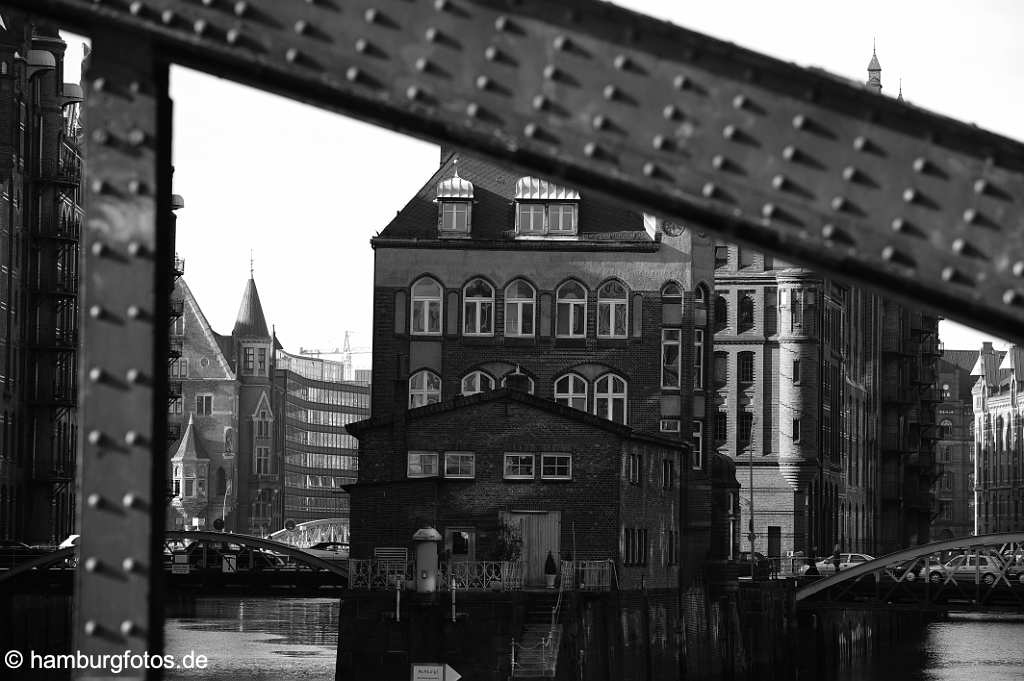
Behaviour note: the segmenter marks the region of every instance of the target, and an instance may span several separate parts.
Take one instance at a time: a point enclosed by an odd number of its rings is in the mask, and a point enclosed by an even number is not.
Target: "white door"
[[[506,522],[521,529],[522,543],[521,559],[524,565],[524,583],[528,586],[541,586],[545,584],[544,570],[546,558],[550,550],[558,566],[560,559],[560,511],[545,512],[513,511],[506,514]]]

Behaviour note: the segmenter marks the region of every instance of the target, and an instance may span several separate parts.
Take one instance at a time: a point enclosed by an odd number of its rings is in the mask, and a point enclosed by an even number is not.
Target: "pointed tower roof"
[[[194,424],[194,415],[190,414],[189,420],[185,431],[172,458],[172,461],[182,461],[202,459],[209,459],[209,457],[201,447],[195,435]]]
[[[232,332],[233,337],[248,337],[269,338],[270,336],[257,289],[252,276],[248,281],[244,290],[236,322]]]
[[[871,59],[868,66],[868,79],[865,86],[877,93],[881,93],[882,88],[881,81],[881,68],[873,40],[873,50]]]

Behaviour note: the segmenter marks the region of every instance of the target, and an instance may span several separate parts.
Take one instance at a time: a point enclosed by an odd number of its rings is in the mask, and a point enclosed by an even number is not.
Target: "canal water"
[[[337,599],[278,599],[202,598],[169,607],[166,628],[166,652],[179,657],[192,652],[208,656],[208,669],[177,670],[166,675],[170,681],[280,681],[334,679],[339,603]],[[930,623],[919,640],[907,641],[900,648],[883,652],[870,662],[837,673],[834,679],[817,679],[813,681],[1021,681],[1024,677],[1024,619],[1005,621],[959,619]]]

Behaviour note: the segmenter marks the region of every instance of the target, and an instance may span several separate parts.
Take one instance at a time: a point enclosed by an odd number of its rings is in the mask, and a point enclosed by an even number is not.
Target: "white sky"
[[[439,160],[438,147],[206,75],[174,67],[170,89],[175,102],[174,191],[184,197],[186,207],[178,213],[177,251],[186,259],[186,279],[217,332],[230,333],[249,271],[250,248],[255,258],[255,277],[267,317],[287,349],[338,347],[349,329],[355,349],[370,350],[373,259],[369,241],[435,170]],[[1019,140],[1024,139],[1024,40],[1024,3],[1019,0],[924,0],[837,2],[826,0],[718,0],[712,3],[677,0],[621,0],[618,4],[803,66],[818,66],[843,77],[864,81],[874,37],[882,67],[883,93],[895,95],[900,77],[907,101]],[[947,348],[974,349],[989,336],[943,321],[940,334]],[[368,366],[369,353],[356,355],[356,366]]]

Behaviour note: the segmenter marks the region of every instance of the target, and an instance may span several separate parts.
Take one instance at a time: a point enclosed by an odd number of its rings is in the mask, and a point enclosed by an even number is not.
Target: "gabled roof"
[[[1005,352],[1004,356],[999,365],[1001,377],[1008,379],[1011,375],[1015,377],[1018,383],[1024,382],[1024,348],[1013,345]]]
[[[254,279],[250,278],[247,282],[244,290],[236,322],[231,335],[237,338],[269,338],[270,336]]]
[[[990,388],[998,385],[1001,379],[1008,376],[1009,372],[999,368],[1007,351],[999,350],[994,350],[990,356],[983,353],[978,353],[976,361],[970,372],[972,376],[980,376],[984,377],[986,383]]]
[[[516,401],[558,416],[583,423],[615,434],[625,438],[642,440],[673,448],[688,449],[688,444],[651,435],[622,424],[615,422],[518,390],[507,387],[468,396],[460,396],[444,401],[408,410],[405,414],[405,420],[409,422],[445,413],[488,402],[502,400]],[[345,428],[349,433],[358,438],[363,434],[375,429],[391,425],[396,420],[392,417],[375,417],[361,421],[347,424]]]
[[[234,371],[228,359],[232,353],[232,346],[230,337],[223,336],[214,331],[186,282],[184,277],[180,277],[175,284],[176,291],[181,291],[186,307],[191,310],[210,349],[215,351],[218,365],[227,377],[234,377]]]
[[[970,372],[974,366],[977,360],[979,354],[977,350],[943,350],[942,359],[951,364],[965,371]]]
[[[209,459],[209,457],[202,448],[195,434],[194,423],[194,417],[191,413],[189,419],[187,426],[171,459],[173,461],[185,461],[201,459]]]
[[[517,242],[510,236],[515,227],[515,196],[518,183],[522,175],[462,153],[450,153],[439,168],[372,242],[376,244],[386,244],[388,240],[450,241],[439,238],[437,229],[438,209],[435,202],[438,184],[454,175],[456,162],[459,176],[472,183],[474,191],[471,220],[470,239],[463,241],[503,241],[514,247]],[[585,241],[652,242],[651,236],[645,231],[642,213],[595,195],[584,194],[581,198],[578,219],[578,239]],[[566,188],[566,192],[576,193],[572,188]]]

